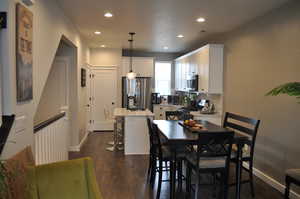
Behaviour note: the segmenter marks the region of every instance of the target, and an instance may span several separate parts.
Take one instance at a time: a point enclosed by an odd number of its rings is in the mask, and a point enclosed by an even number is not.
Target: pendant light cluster
[[[133,63],[132,61],[133,57],[133,37],[135,34],[135,32],[130,32],[129,35],[130,35],[130,39],[128,40],[130,44],[130,61],[129,66],[130,64],[130,70],[128,74],[127,72],[127,78],[130,80],[132,80],[136,78],[136,73],[134,73],[132,68],[134,67],[132,67]]]

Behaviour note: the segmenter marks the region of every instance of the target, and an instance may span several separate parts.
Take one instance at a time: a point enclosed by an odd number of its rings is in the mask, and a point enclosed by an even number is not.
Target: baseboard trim
[[[253,174],[257,177],[259,178],[263,181],[271,186],[283,194],[284,194],[286,186],[282,184],[273,178],[269,176],[263,172],[258,169],[254,168],[253,169]],[[291,190],[290,193],[290,199],[300,199],[300,195],[295,192]],[[243,163],[243,166],[247,168],[249,168],[249,165],[247,163]]]
[[[81,148],[86,141],[90,132],[88,130],[87,132],[83,138],[78,145],[72,146],[69,147],[69,151],[72,152],[80,152]]]

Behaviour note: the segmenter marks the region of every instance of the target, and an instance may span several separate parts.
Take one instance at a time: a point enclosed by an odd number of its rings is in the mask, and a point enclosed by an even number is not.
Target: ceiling
[[[65,12],[66,15],[71,19],[87,42],[90,47],[99,47],[104,44],[109,48],[128,48],[128,33],[133,31],[137,33],[135,37],[134,48],[146,51],[159,52],[180,52],[184,50],[205,37],[215,34],[227,32],[238,26],[266,13],[276,8],[290,0],[188,0],[57,0]],[[111,18],[105,18],[104,13],[109,11],[115,15]],[[198,17],[204,17],[207,21],[203,23],[195,22]],[[101,31],[100,35],[94,35],[95,30]],[[178,33],[184,35],[184,38],[177,38]],[[164,46],[168,46],[168,50],[164,50]]]

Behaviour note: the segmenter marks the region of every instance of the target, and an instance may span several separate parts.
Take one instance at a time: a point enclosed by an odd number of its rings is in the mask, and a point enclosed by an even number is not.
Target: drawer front
[[[155,104],[154,109],[155,119],[157,120],[161,120],[165,118],[164,110],[163,110],[162,106],[156,105]]]

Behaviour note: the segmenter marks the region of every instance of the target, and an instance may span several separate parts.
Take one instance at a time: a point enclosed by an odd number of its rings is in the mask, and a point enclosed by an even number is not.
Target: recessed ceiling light
[[[96,35],[100,35],[102,33],[100,31],[96,31],[94,32]]]
[[[182,38],[185,37],[181,34],[177,35],[178,38]]]
[[[101,45],[102,48],[105,48],[107,46],[105,45]]]
[[[109,12],[107,12],[103,15],[108,18],[113,17],[113,14]]]
[[[166,50],[170,49],[166,46],[162,47]]]
[[[204,22],[206,21],[205,18],[201,17],[197,19],[197,22],[201,22],[199,23]]]

